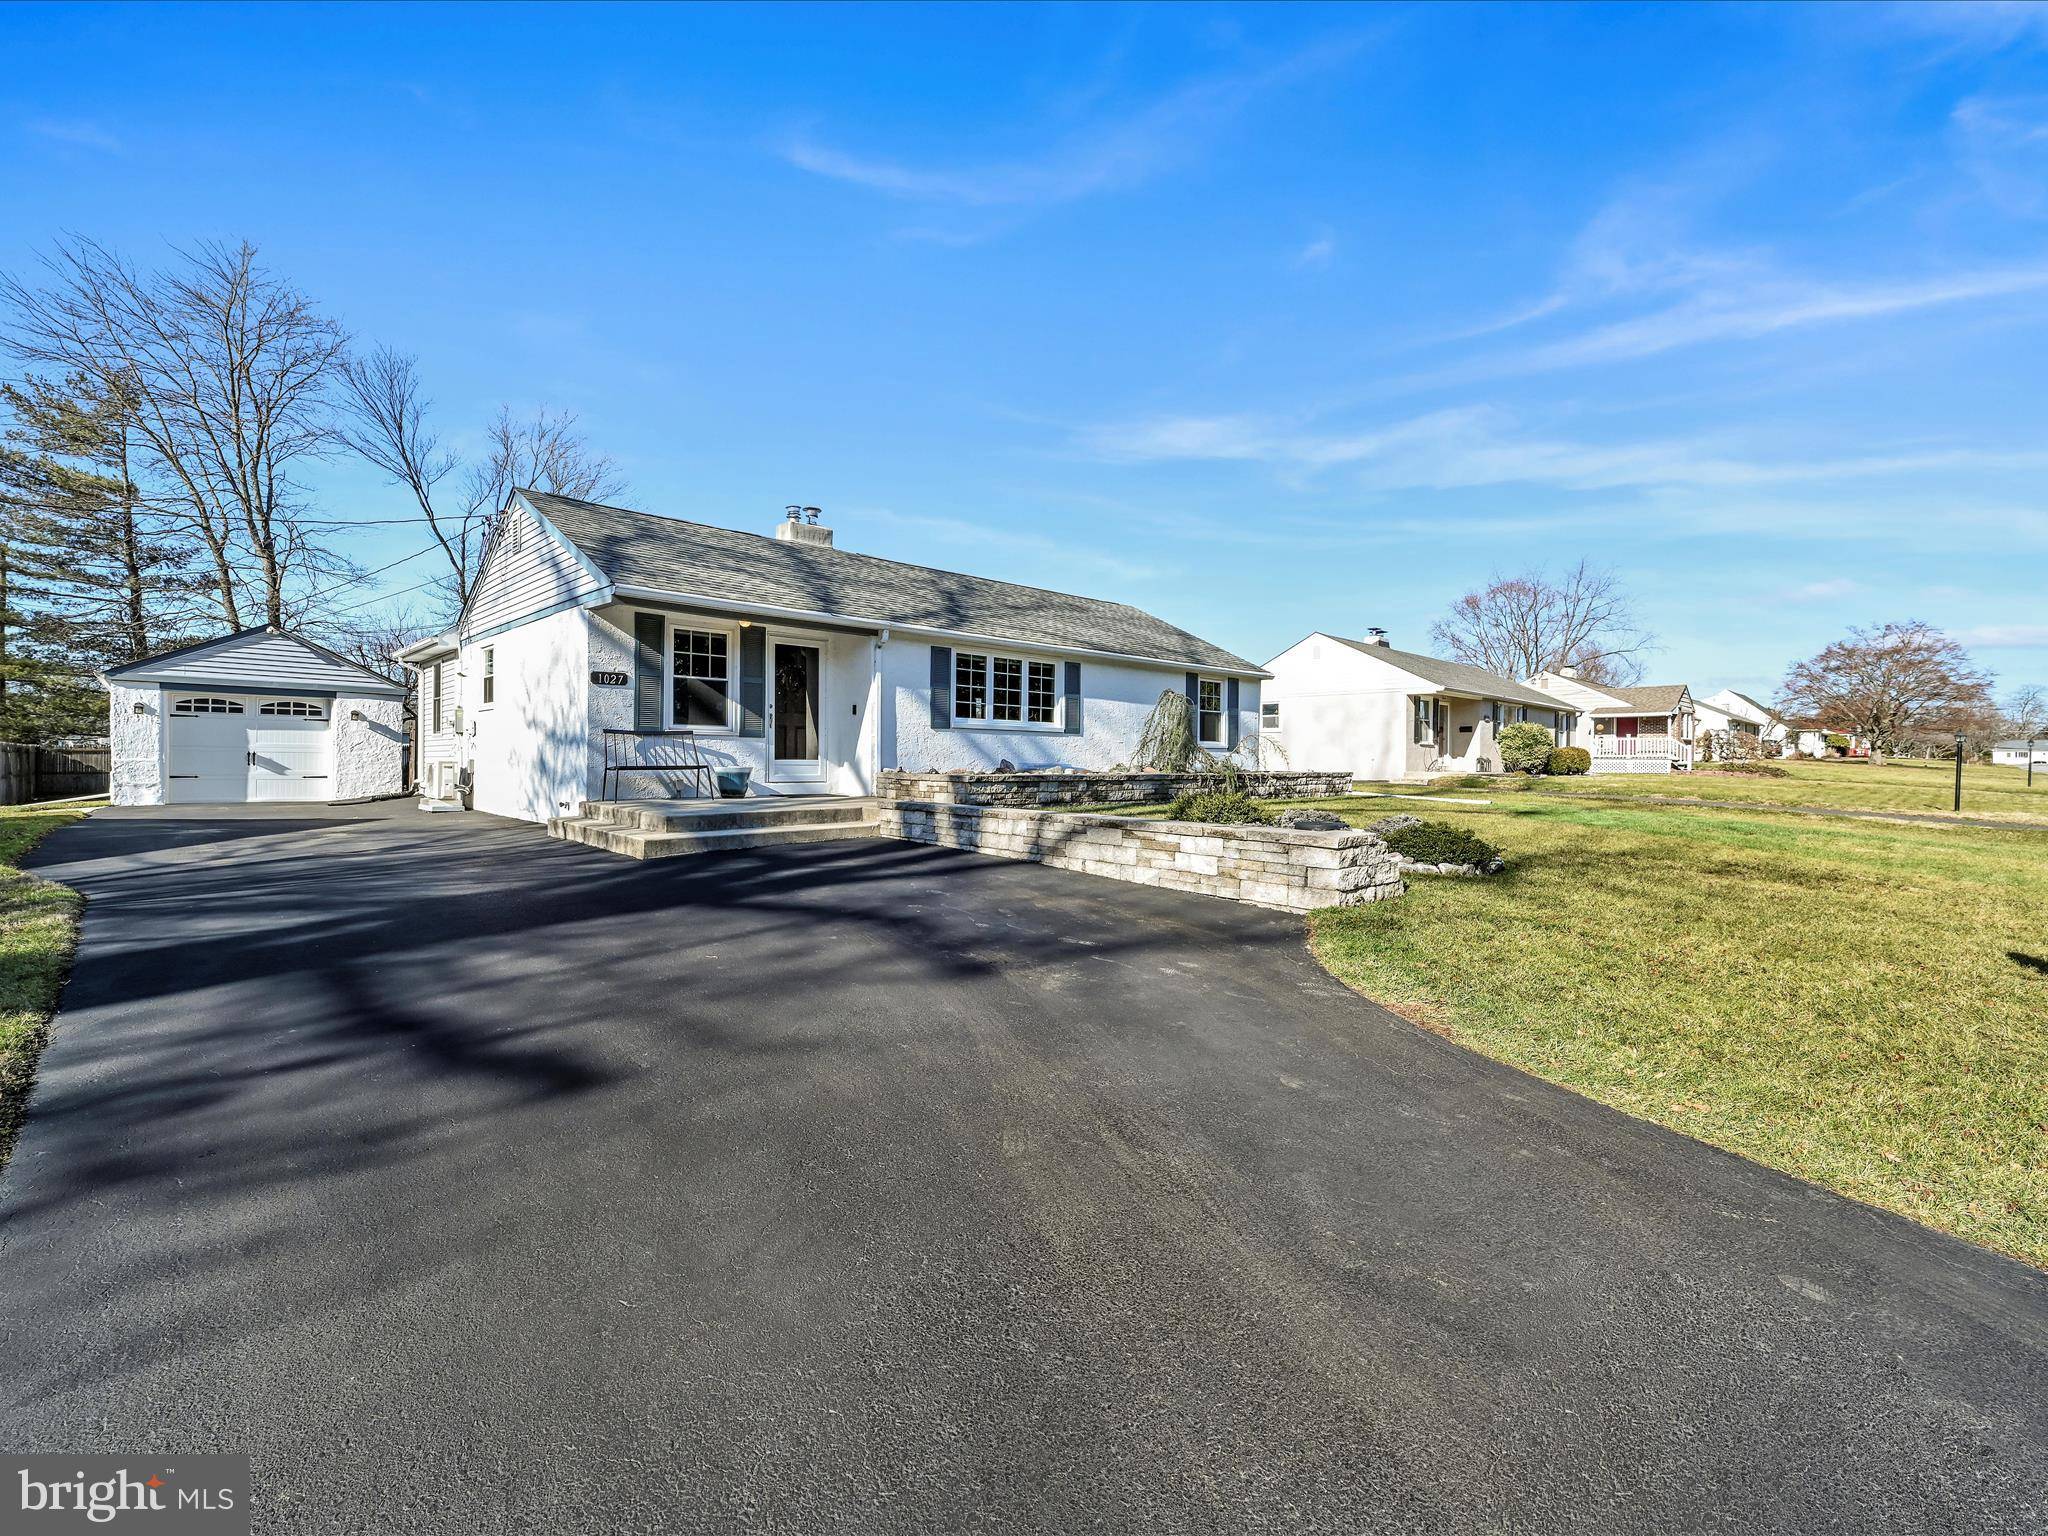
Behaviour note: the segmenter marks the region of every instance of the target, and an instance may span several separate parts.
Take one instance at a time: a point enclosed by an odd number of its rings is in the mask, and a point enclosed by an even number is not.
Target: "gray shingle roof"
[[[1565,701],[1527,686],[1508,677],[1472,665],[1398,650],[1368,642],[1332,635],[1327,637],[1439,686],[1488,698],[1543,707],[1552,710],[1573,708]]]
[[[1624,687],[1601,684],[1596,686],[1601,691],[1621,700],[1629,707],[1621,710],[1607,709],[1596,710],[1595,714],[1627,714],[1633,712],[1651,714],[1669,714],[1676,711],[1688,691],[1685,684]]]
[[[1189,666],[1259,672],[1255,665],[1135,607],[625,509],[523,489],[523,495],[613,583],[888,624],[927,627],[1017,642],[1096,650]]]

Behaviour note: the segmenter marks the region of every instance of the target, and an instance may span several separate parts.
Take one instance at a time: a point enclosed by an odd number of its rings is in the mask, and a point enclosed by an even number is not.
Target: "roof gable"
[[[179,647],[106,671],[107,679],[181,686],[213,686],[250,689],[279,688],[328,690],[373,694],[404,694],[403,686],[296,633],[263,626]]]
[[[1513,679],[1473,665],[1398,650],[1382,645],[1324,633],[1326,637],[1371,659],[1382,662],[1434,686],[1520,704],[1538,706],[1546,709],[1571,708],[1569,702],[1539,691]]]
[[[1627,713],[1669,714],[1678,712],[1690,698],[1688,687],[1683,683],[1672,685],[1651,685],[1627,687],[1607,686],[1600,690],[1621,701],[1621,707],[1595,710],[1598,714]]]
[[[720,601],[790,612],[1019,643],[1104,652],[1144,660],[1257,674],[1254,664],[1130,605],[738,531],[524,489],[517,494],[610,583],[715,603]]]

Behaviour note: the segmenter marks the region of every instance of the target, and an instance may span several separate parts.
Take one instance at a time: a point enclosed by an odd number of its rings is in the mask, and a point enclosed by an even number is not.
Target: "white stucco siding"
[[[954,723],[950,728],[934,728],[931,719],[931,642],[897,635],[881,645],[881,677],[886,713],[893,722],[894,742],[883,746],[884,765],[915,771],[992,768],[1006,759],[1020,768],[1063,766],[1101,770],[1130,762],[1136,752],[1144,723],[1163,692],[1184,693],[1187,668],[1150,666],[1080,658],[1083,731],[1076,733]],[[1261,683],[1241,679],[1236,739],[1244,744],[1257,739]],[[1002,654],[1040,655],[1029,648],[983,647]],[[1065,657],[1043,653],[1061,666],[1060,685],[1064,684]]]
[[[611,691],[591,687],[588,670],[614,663],[590,658],[588,615],[572,607],[463,646],[459,694],[462,704],[463,734],[459,749],[473,771],[472,803],[478,811],[537,822],[570,812],[590,795],[585,778],[590,696]],[[484,651],[491,650],[493,700],[483,703]]]
[[[1288,768],[1307,770],[1342,768],[1363,779],[1398,779],[1410,773],[1411,695],[1434,692],[1432,687],[1327,636],[1311,635],[1265,665],[1273,679],[1265,685],[1266,698],[1280,705],[1280,741]]]
[[[351,799],[399,794],[403,786],[404,729],[402,700],[383,696],[336,694],[332,706],[334,799]]]
[[[605,589],[605,583],[583,563],[574,549],[545,529],[524,504],[516,501],[506,510],[462,619],[462,634],[465,639],[574,603]]]
[[[161,805],[163,797],[162,732],[163,728],[161,694],[155,685],[126,685],[116,682],[109,684],[110,803],[120,806]],[[135,712],[139,703],[144,712]]]

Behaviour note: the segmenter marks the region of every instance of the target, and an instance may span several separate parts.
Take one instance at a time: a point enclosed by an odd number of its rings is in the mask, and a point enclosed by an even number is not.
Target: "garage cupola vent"
[[[801,506],[793,504],[786,506],[784,520],[777,525],[775,536],[778,540],[830,547],[834,544],[833,530],[820,524],[821,509],[815,506]]]

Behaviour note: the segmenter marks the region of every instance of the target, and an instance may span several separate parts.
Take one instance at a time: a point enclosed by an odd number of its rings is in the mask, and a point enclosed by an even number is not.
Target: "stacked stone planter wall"
[[[904,770],[887,770],[878,775],[877,792],[881,797],[954,804],[1030,808],[1083,804],[1152,804],[1169,802],[1182,793],[1220,787],[1224,776],[1215,773],[1075,772],[953,772],[915,773]],[[1238,774],[1239,786],[1259,798],[1313,799],[1346,795],[1352,786],[1349,772],[1254,770]]]
[[[1008,807],[988,807],[908,799],[882,800],[879,832],[908,840],[1042,863],[1087,874],[1229,898],[1289,912],[1363,903],[1401,895],[1404,889],[1396,857],[1374,834],[1358,831],[1305,831],[1273,826],[1241,825],[1218,826]]]

